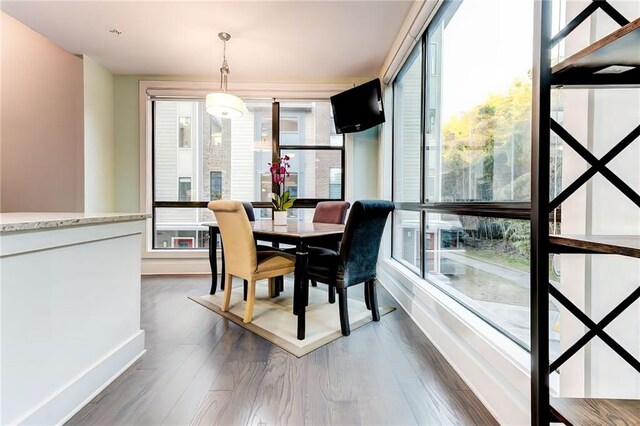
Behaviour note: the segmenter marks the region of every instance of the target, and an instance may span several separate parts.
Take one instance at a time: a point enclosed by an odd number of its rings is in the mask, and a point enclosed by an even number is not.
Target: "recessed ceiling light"
[[[109,32],[115,35],[122,35],[122,31],[118,31],[120,30],[114,28],[114,29],[109,30]]]
[[[631,70],[635,68],[634,66],[614,65],[607,67],[593,73],[596,74],[618,74]]]

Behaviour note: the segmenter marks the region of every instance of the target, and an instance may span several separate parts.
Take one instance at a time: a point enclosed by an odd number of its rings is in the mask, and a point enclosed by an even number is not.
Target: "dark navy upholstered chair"
[[[255,221],[255,213],[251,202],[247,201],[242,201],[241,203],[244,208],[247,215],[248,219],[251,223]]]
[[[378,310],[375,279],[378,254],[382,236],[387,219],[394,206],[392,202],[381,200],[364,200],[354,202],[345,227],[345,231],[338,251],[316,247],[309,251],[309,279],[329,285],[330,293],[334,288],[338,293],[341,329],[343,335],[348,336],[350,332],[347,301],[347,288],[364,282],[365,303],[368,309],[372,311],[373,321],[380,321],[380,315]]]

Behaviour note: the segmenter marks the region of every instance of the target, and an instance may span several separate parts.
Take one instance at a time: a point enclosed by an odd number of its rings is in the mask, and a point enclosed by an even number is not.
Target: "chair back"
[[[354,203],[347,221],[340,248],[340,253],[343,269],[343,279],[345,287],[356,284],[375,278],[376,274],[376,266],[381,239],[389,213],[394,210],[394,205],[391,201],[379,200],[362,200]]]
[[[312,222],[317,223],[344,224],[345,222],[347,210],[350,206],[350,203],[345,201],[325,201],[317,203]]]
[[[251,223],[255,221],[255,213],[251,202],[247,201],[241,201],[242,205],[244,208],[247,215],[248,219]]]
[[[224,248],[226,272],[233,275],[243,277],[243,278],[252,273],[257,269],[257,260],[256,247],[252,229],[245,210],[241,202],[230,200],[218,200],[209,202],[208,208],[214,212],[219,228]]]

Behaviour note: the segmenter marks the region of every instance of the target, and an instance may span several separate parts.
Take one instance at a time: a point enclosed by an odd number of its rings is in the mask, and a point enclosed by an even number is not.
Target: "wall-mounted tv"
[[[333,96],[330,98],[332,106],[335,126],[337,133],[350,133],[362,131],[385,122],[384,109],[383,109],[381,85],[378,78]]]

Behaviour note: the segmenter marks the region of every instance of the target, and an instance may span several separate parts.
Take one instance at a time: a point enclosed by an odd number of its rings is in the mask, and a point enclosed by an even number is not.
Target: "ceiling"
[[[116,74],[177,75],[218,79],[222,56],[223,43],[216,34],[224,30],[233,36],[227,45],[227,59],[231,70],[230,81],[298,81],[303,82],[350,81],[377,76],[387,54],[414,2],[408,0],[372,1],[179,1],[10,1],[2,0],[1,9],[70,52],[89,56]],[[121,31],[121,35],[110,33],[113,28]]]

